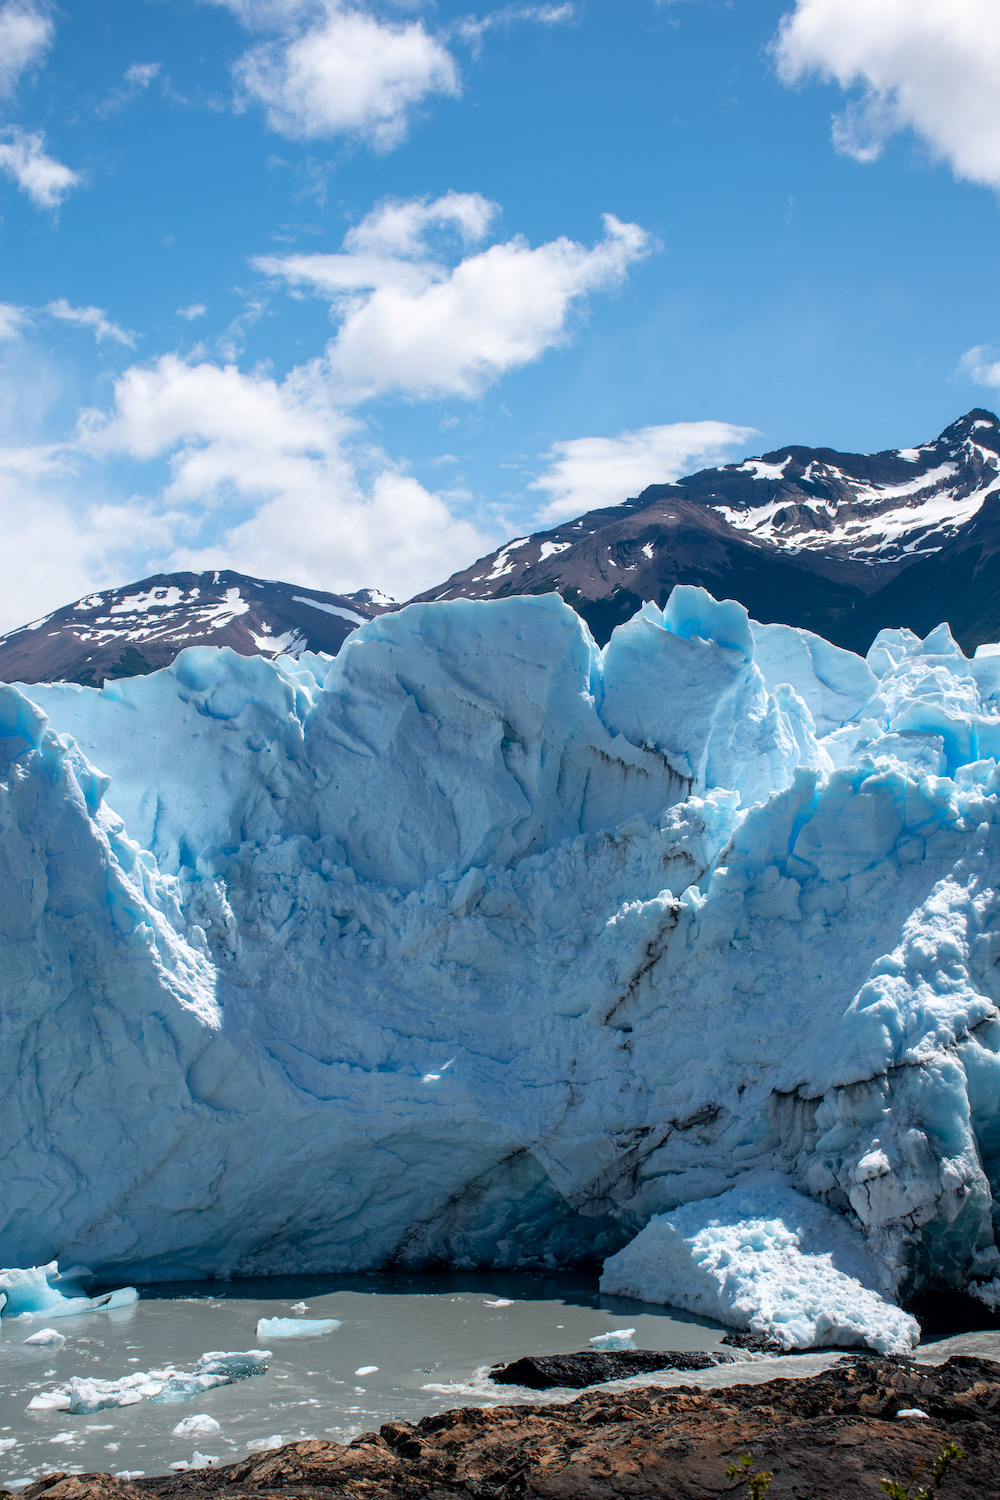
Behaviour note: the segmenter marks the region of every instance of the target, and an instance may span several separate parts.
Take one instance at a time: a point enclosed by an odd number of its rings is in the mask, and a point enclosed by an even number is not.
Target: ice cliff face
[[[431,1260],[504,1266],[610,1255],[656,1215],[732,1190],[749,1171],[772,1170],[862,1229],[884,1293],[991,1281],[1000,1265],[991,1218],[1000,1169],[1000,651],[988,647],[967,661],[943,626],[926,639],[884,631],[865,661],[796,629],[752,624],[741,607],[678,587],[663,613],[648,605],[599,652],[580,619],[555,596],[412,606],[358,628],[331,666],[192,648],[166,670],[97,690],[64,685],[0,689],[0,900],[3,1078],[9,1081],[0,1258],[6,1265],[80,1261],[124,1279],[364,1267]]]

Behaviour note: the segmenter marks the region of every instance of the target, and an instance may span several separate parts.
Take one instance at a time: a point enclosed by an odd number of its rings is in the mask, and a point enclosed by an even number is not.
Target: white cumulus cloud
[[[672,482],[683,474],[725,462],[732,447],[742,447],[756,430],[714,420],[657,425],[621,433],[614,437],[586,437],[554,443],[546,456],[550,466],[528,486],[551,497],[537,519],[543,522],[556,521],[634,497],[650,484]]]
[[[44,133],[29,133],[16,126],[9,126],[0,131],[0,168],[40,208],[56,209],[72,189],[79,184],[81,176],[44,152]]]
[[[816,75],[845,89],[861,88],[862,94],[834,119],[834,142],[838,150],[865,162],[876,158],[890,134],[910,127],[922,138],[935,158],[947,161],[956,176],[1000,189],[1000,111],[997,106],[997,78],[1000,74],[1000,9],[995,0],[800,0],[784,18],[772,47],[780,77],[790,85]]]
[[[13,0],[9,0],[0,7],[0,98],[13,97],[19,79],[30,68],[41,60],[51,45],[54,33],[54,28],[50,17],[34,5]]]
[[[431,95],[456,96],[460,90],[458,68],[449,50],[418,21],[383,22],[364,10],[327,0],[317,15],[302,17],[298,7],[233,7],[247,24],[281,26],[281,35],[255,44],[237,61],[235,75],[242,102],[262,104],[270,128],[293,139],[306,139],[352,134],[367,140],[380,149],[389,149],[404,140],[412,111]]]
[[[641,227],[604,215],[604,237],[590,248],[564,237],[533,248],[520,236],[470,255],[451,267],[419,254],[428,225],[452,220],[469,236],[481,237],[493,216],[493,206],[476,196],[454,194],[430,204],[420,200],[414,218],[407,219],[404,205],[378,209],[345,237],[345,254],[258,258],[256,268],[329,296],[340,327],[326,354],[331,379],[346,402],[394,390],[416,398],[449,395],[473,397],[508,371],[523,366],[566,339],[570,310],[590,293],[609,289],[623,280],[630,266],[650,252],[650,237]]]
[[[195,542],[175,549],[164,565],[172,568],[228,565],[251,573],[283,577],[335,591],[350,591],[370,582],[403,599],[494,546],[499,539],[454,516],[447,503],[362,439],[360,427],[331,402],[321,361],[296,369],[281,383],[266,375],[204,363],[191,365],[170,354],[147,366],[130,368],[116,381],[114,409],[107,415],[90,413],[81,427],[80,450],[99,459],[125,453],[140,460],[168,457],[171,477],[158,502],[172,512],[188,510],[197,528],[213,505],[243,516],[227,529],[223,541],[205,549]]]

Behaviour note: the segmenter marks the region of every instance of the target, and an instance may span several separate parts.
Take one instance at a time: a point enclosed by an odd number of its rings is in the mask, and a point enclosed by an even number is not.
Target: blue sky
[[[489,7],[307,0],[6,1],[0,7],[0,255],[0,512],[7,566],[0,629],[18,624],[90,589],[177,567],[231,567],[342,591],[373,584],[405,598],[512,535],[715,461],[794,442],[864,450],[921,442],[973,405],[994,405],[1000,379],[997,245],[1000,136],[994,89],[1000,62],[1000,10],[989,0],[598,1]]]

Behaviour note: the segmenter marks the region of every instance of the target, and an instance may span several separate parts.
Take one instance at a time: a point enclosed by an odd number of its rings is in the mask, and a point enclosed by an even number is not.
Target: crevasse
[[[771,1172],[863,1233],[878,1292],[898,1301],[929,1285],[988,1289],[1000,1267],[992,1219],[1000,1165],[1000,647],[965,658],[948,632],[882,631],[865,661],[799,629],[751,622],[742,607],[684,586],[616,631],[603,653],[559,596],[412,606],[359,627],[334,661],[243,658],[226,649],[190,648],[168,669],[96,690],[60,684],[0,688],[0,1032],[8,1143],[0,1189],[0,1262],[10,1265],[81,1262],[115,1280],[364,1268],[392,1263],[515,1266],[604,1259],[652,1220]]]

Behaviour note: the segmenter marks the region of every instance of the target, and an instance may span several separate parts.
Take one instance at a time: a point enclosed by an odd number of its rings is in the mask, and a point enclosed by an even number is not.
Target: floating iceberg
[[[0,1292],[4,1299],[0,1304],[0,1314],[4,1319],[37,1317],[58,1318],[96,1310],[109,1310],[130,1305],[138,1300],[138,1291],[132,1287],[121,1288],[92,1297],[79,1294],[80,1283],[94,1280],[93,1274],[85,1268],[77,1267],[60,1274],[56,1260],[45,1265],[21,1269],[0,1269]],[[39,1335],[25,1342],[36,1343],[57,1341]]]
[[[172,1430],[172,1435],[180,1437],[214,1435],[221,1432],[221,1425],[217,1420],[206,1414],[194,1414],[181,1420]]]
[[[601,1291],[681,1307],[733,1327],[772,1337],[786,1349],[864,1344],[882,1353],[909,1354],[921,1336],[917,1322],[879,1294],[861,1233],[833,1211],[790,1188],[784,1176],[765,1172],[715,1198],[688,1204],[670,1214],[655,1216],[627,1246],[604,1262]]]
[[[66,1343],[66,1337],[57,1330],[45,1328],[23,1340],[26,1346],[59,1347]]]
[[[964,656],[948,632],[883,631],[864,660],[803,631],[755,624],[740,607],[684,586],[616,631],[603,652],[558,595],[412,606],[359,627],[329,666],[191,648],[168,669],[94,690],[66,684],[0,688],[0,1065],[12,1084],[0,1200],[0,1248],[9,1264],[85,1260],[105,1279],[174,1279],[435,1263],[502,1268],[603,1261],[660,1216],[738,1188],[748,1172],[775,1171],[864,1237],[882,1296],[901,1301],[927,1287],[989,1288],[1000,1276],[992,1217],[1000,1170],[1000,652]]]
[[[269,1339],[321,1334],[335,1330],[341,1326],[341,1319],[326,1319],[284,1318],[259,1319],[256,1326],[256,1335],[258,1339]]]
[[[73,1376],[67,1384],[36,1394],[29,1403],[27,1411],[64,1410],[76,1414],[91,1414],[105,1410],[132,1405],[145,1400],[162,1403],[183,1401],[219,1386],[229,1384],[265,1372],[271,1352],[267,1350],[252,1350],[241,1352],[209,1352],[202,1355],[190,1373],[171,1366],[147,1372],[136,1372],[113,1381]]]
[[[604,1334],[591,1337],[589,1343],[594,1351],[602,1352],[626,1349],[635,1349],[636,1345],[634,1341],[635,1328],[610,1331]]]

